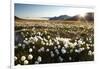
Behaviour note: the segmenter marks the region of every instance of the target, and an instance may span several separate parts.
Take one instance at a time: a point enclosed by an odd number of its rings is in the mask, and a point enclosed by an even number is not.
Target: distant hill
[[[43,17],[44,18],[40,17],[35,18],[37,17],[33,18],[22,18],[15,16],[15,20],[49,20],[49,18],[45,18]]]
[[[14,19],[17,20],[21,20],[23,19],[16,16],[14,16]]]
[[[93,12],[89,12],[87,13],[86,13],[84,17],[82,17],[79,15],[71,16],[65,15],[61,15],[57,17],[44,17],[32,18],[27,18],[25,19],[15,16],[15,20],[58,20],[71,21],[76,21],[80,20],[80,19],[84,21],[85,18],[87,21],[94,21],[94,13]]]
[[[49,18],[49,20],[65,20],[70,18],[72,16],[65,15],[61,15],[61,16]]]
[[[78,16],[80,15],[76,15],[72,17],[71,17],[65,20],[77,21],[78,21],[80,17]]]
[[[86,13],[85,19],[89,21],[94,21],[94,13],[90,12],[88,13]]]
[[[66,20],[78,21],[76,20],[84,20],[84,19],[88,21],[94,21],[94,13],[92,12],[88,12],[90,13],[86,13],[84,17],[79,16],[81,15],[76,15]]]

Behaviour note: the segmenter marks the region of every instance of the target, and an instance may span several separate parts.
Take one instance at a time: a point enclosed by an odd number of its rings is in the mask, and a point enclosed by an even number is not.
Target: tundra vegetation
[[[15,44],[14,49],[15,53],[14,58],[15,65],[23,65],[38,64],[55,63],[72,62],[89,61],[93,61],[94,59],[94,30],[93,25],[95,24],[91,21],[85,21],[81,20],[75,21],[70,21],[52,20],[27,20],[21,19],[23,20],[18,19],[20,20],[15,20]]]

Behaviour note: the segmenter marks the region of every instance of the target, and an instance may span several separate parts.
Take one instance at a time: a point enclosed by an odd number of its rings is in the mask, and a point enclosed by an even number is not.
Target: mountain
[[[66,15],[61,15],[61,16],[49,18],[49,20],[65,20],[70,18],[70,16]]]
[[[83,22],[85,20],[90,21],[94,21],[94,13],[93,12],[90,12],[86,13],[84,17],[79,16],[81,15],[76,15],[67,19],[67,20],[74,21],[82,20]]]
[[[75,15],[75,16],[69,18],[66,20],[77,21],[80,19],[79,15]]]
[[[15,20],[20,20],[22,19],[16,16],[14,16]]]
[[[14,16],[15,20],[49,20],[49,18],[39,17],[35,17],[31,18],[27,17],[28,18],[22,18],[15,16],[15,18]]]
[[[87,12],[84,17],[83,17],[79,15],[71,16],[65,15],[61,15],[57,17],[41,17],[29,18],[25,18],[25,19],[17,17],[18,16],[15,16],[15,20],[60,20],[73,21],[83,20],[84,21],[85,20],[90,21],[94,21],[94,13],[92,12]]]
[[[94,21],[94,13],[90,12],[88,13],[86,13],[85,19],[89,21]]]

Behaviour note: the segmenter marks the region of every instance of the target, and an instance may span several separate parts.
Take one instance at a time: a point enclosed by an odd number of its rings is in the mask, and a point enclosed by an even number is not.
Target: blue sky
[[[15,4],[15,15],[22,18],[27,18],[40,17],[51,17],[63,15],[68,15],[73,16],[79,14],[84,15],[84,13],[89,12],[94,12],[93,8],[82,8],[78,7],[80,8],[74,7],[61,6],[47,5],[42,5],[28,4]]]

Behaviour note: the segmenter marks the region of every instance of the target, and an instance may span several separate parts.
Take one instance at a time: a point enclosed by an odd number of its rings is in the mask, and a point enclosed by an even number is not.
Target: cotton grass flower
[[[35,36],[34,39],[35,42],[39,41],[38,40],[37,36]]]
[[[39,64],[39,62],[37,61],[35,61],[35,64]]]
[[[44,39],[40,36],[37,36],[38,39],[42,40]]]
[[[93,38],[89,37],[89,41],[92,41],[92,39]]]
[[[30,54],[33,50],[32,48],[29,48],[29,49]]]
[[[15,56],[14,59],[16,62],[18,58]]]
[[[35,28],[35,27],[33,27],[32,29],[34,32]]]
[[[58,55],[59,53],[58,49],[55,49],[56,54]]]
[[[92,43],[92,40],[88,41],[91,43]]]
[[[91,47],[95,46],[93,45],[95,44],[90,44]]]
[[[60,47],[62,46],[58,45],[58,49],[62,48]]]
[[[47,34],[47,31],[44,31],[45,34]]]
[[[38,49],[38,53],[42,52],[40,51],[42,50]]]
[[[77,53],[78,53],[82,52],[78,49],[75,49],[76,54]]]
[[[40,56],[38,56],[37,61],[40,62],[42,61],[42,57]]]
[[[92,56],[93,54],[93,53],[90,49],[88,52],[88,55]]]
[[[53,51],[50,52],[52,58],[53,56],[54,58],[54,54]]]
[[[73,51],[73,49],[70,49],[70,53],[74,52]]]
[[[44,50],[44,47],[40,47],[42,48],[38,49],[38,52],[44,52],[45,48]]]
[[[34,44],[36,42],[33,41],[30,43]]]
[[[19,47],[17,46],[13,47],[16,49]]]
[[[41,44],[44,45],[45,45],[45,43],[42,39]]]
[[[84,40],[83,44],[87,43],[85,42]]]
[[[49,41],[45,38],[42,39],[46,42],[47,42]]]
[[[90,38],[86,38],[87,42],[89,39]]]
[[[66,48],[70,47],[68,45],[68,43],[64,43],[64,47]]]
[[[72,57],[69,57],[69,60],[72,60]]]
[[[27,36],[29,33],[30,32],[26,32]]]
[[[33,50],[34,49],[37,47],[33,46]]]
[[[90,44],[86,44],[87,48],[89,45]]]
[[[43,53],[45,48],[43,47],[42,47],[40,49]]]
[[[52,46],[53,44],[53,42],[50,38],[49,42],[49,46]]]
[[[27,59],[25,58],[27,57],[23,56],[21,57],[21,61],[23,61]]]
[[[50,36],[48,34],[47,38],[50,39]]]
[[[57,49],[56,45],[55,47],[54,45],[54,49]]]
[[[26,42],[28,39],[29,38],[25,38]]]
[[[33,55],[31,54],[28,55],[28,60],[32,60],[33,59]]]
[[[51,51],[47,48],[46,51],[47,52]]]
[[[53,42],[51,42],[50,41],[49,46],[52,46],[53,44]]]
[[[77,44],[77,42],[74,42],[74,46],[78,45]]]
[[[17,45],[20,47],[23,45],[20,43]]]
[[[62,54],[65,54],[66,52],[66,50],[63,46],[61,50]]]
[[[47,46],[50,44],[47,42],[46,45]]]
[[[56,41],[57,45],[61,44],[59,42],[59,41]]]
[[[29,43],[29,42],[25,40],[22,42],[28,45]]]
[[[81,50],[79,51],[82,51],[86,48],[83,47],[79,49]]]
[[[24,61],[24,65],[26,65],[30,62],[27,60],[26,60]]]
[[[33,40],[35,38],[31,37],[30,36],[29,40]]]
[[[22,48],[24,49],[25,48],[25,44],[22,44]]]
[[[60,62],[62,62],[64,60],[60,55],[59,58]]]
[[[78,44],[81,45],[83,44],[82,40],[78,40]]]
[[[72,43],[69,43],[69,45],[72,49],[73,48],[76,46]]]
[[[90,47],[89,46],[86,47],[89,51]]]
[[[37,33],[40,37],[41,33],[41,32],[37,32]]]

